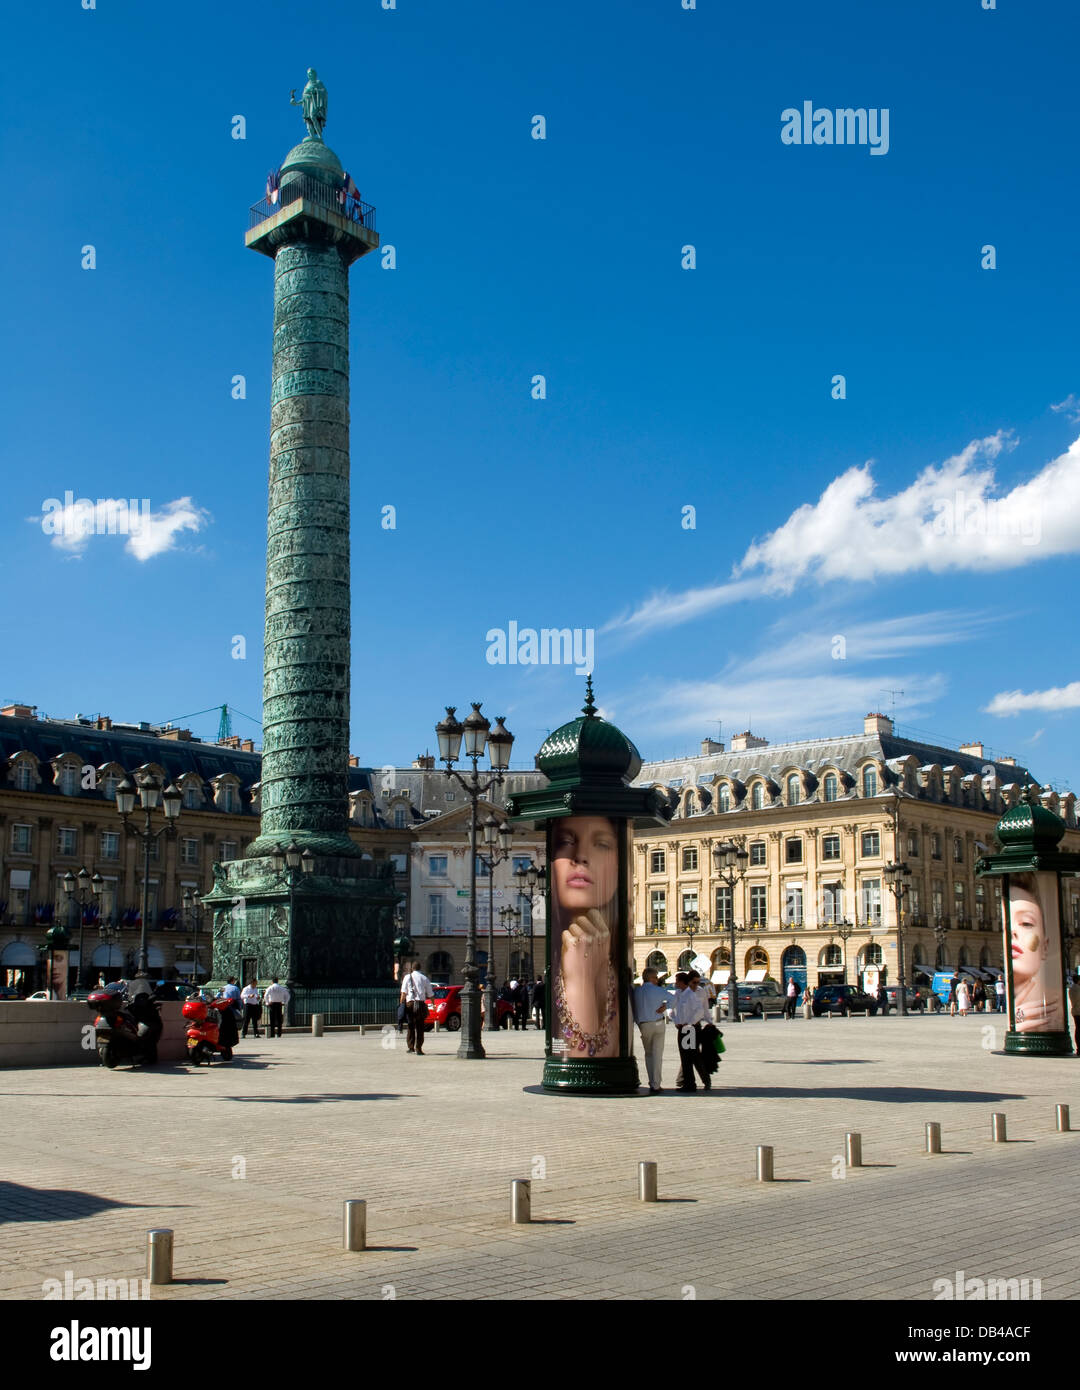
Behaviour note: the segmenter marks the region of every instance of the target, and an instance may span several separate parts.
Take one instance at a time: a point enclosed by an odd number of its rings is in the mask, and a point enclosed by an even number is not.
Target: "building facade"
[[[108,718],[43,719],[28,705],[9,705],[0,710],[0,984],[28,991],[45,983],[44,932],[58,921],[70,930],[69,987],[77,981],[80,926],[85,957],[84,984],[133,974],[141,927],[144,856],[142,843],[127,834],[116,808],[116,788],[125,777],[143,769],[179,786],[183,799],[175,835],[162,835],[152,847],[149,876],[149,953],[151,970],[167,977],[208,979],[213,969],[210,913],[197,902],[185,904],[185,889],[197,900],[212,888],[213,866],[237,859],[260,832],[260,756],[251,742],[237,738],[205,743],[184,729],[117,723]],[[419,863],[412,852],[419,831],[446,814],[461,816],[461,794],[428,755],[409,768],[365,768],[355,756],[348,759],[348,835],[391,885],[409,923],[413,918],[410,888]],[[100,877],[101,892],[68,899],[63,879],[82,870]],[[509,773],[510,785],[531,784],[539,773]],[[465,955],[455,942],[449,950],[458,970]],[[137,805],[132,820],[142,826],[142,813]]]
[[[668,795],[674,815],[667,829],[635,835],[635,968],[651,963],[671,973],[699,953],[710,959],[714,979],[725,980],[730,966],[730,927],[736,927],[736,972],[739,979],[794,979],[811,987],[826,982],[897,984],[897,903],[883,873],[889,862],[904,862],[911,871],[903,903],[904,974],[910,984],[914,970],[950,966],[1004,968],[999,884],[975,878],[974,866],[1003,812],[1019,798],[1029,773],[1010,759],[987,760],[979,743],[949,751],[895,736],[892,720],[876,713],[866,716],[861,735],[774,745],[745,731],[730,747],[707,739],[697,757],[645,764],[637,781],[656,784]],[[746,851],[745,873],[732,890],[713,869],[713,847],[730,840]],[[1080,968],[1080,880],[1067,880],[1065,907],[1070,969]],[[1063,848],[1080,849],[1075,797],[1041,789],[1041,800],[1067,823]]]

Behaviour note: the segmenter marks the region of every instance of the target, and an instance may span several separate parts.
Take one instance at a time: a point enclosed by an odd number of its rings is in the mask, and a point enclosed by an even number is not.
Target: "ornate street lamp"
[[[749,857],[747,851],[728,841],[715,846],[713,850],[714,869],[717,877],[729,888],[731,899],[731,918],[728,929],[729,935],[730,966],[728,984],[728,1020],[733,1023],[741,1021],[738,1007],[736,957],[737,947],[734,902],[734,889],[745,875]]]
[[[414,951],[413,943],[406,931],[404,905],[400,902],[394,909],[394,924],[396,935],[393,944],[393,949],[398,961],[398,983],[400,988],[404,975],[404,960]]]
[[[911,869],[905,862],[888,863],[884,869],[884,876],[887,886],[894,896],[896,905],[897,940],[898,1000],[899,1013],[903,1016],[907,1014],[906,997],[904,943],[903,936],[905,899],[908,892]]]
[[[145,981],[139,992],[150,992],[147,939],[149,908],[149,880],[151,848],[163,834],[172,835],[176,833],[175,823],[180,813],[182,794],[175,785],[171,784],[163,790],[159,781],[144,767],[137,770],[137,781],[126,776],[116,789],[116,804],[127,833],[142,841],[144,852],[140,942],[135,979]],[[136,792],[145,816],[144,826],[140,828],[129,821],[135,807]],[[155,831],[152,826],[152,813],[160,806],[165,817],[164,824]]]
[[[200,984],[199,935],[201,923],[201,900],[198,894],[188,885],[183,891],[182,900],[184,911],[189,920],[194,923],[194,949],[192,983],[197,989]]]
[[[472,711],[464,722],[456,720],[456,707],[446,707],[446,718],[436,725],[440,761],[446,764],[445,771],[464,791],[470,802],[470,887],[469,920],[465,965],[462,971],[465,982],[461,992],[461,1041],[456,1055],[460,1059],[482,1059],[486,1056],[481,1039],[482,1025],[478,985],[479,970],[476,964],[477,925],[476,918],[476,873],[478,854],[478,800],[501,785],[509,764],[514,737],[503,725],[503,716],[497,716],[494,728],[481,713],[481,702],[473,702]],[[460,760],[463,743],[466,757],[472,764],[471,774],[466,779],[452,765]],[[478,764],[487,747],[492,770],[484,779],[479,775]]]
[[[90,903],[101,894],[104,884],[104,878],[96,872],[92,877],[85,867],[81,867],[77,877],[70,870],[63,876],[62,884],[69,906],[69,915],[77,900],[79,912],[79,962],[76,978],[76,990],[81,991],[84,985],[84,933],[86,910]]]
[[[683,931],[688,937],[688,947],[691,958],[693,957],[694,943],[694,936],[698,930],[700,919],[699,912],[691,910],[683,913],[682,918]]]
[[[847,984],[847,943],[855,930],[855,925],[845,917],[832,924],[832,932],[840,938],[842,945],[842,983]]]
[[[509,858],[512,852],[513,831],[508,821],[500,821],[490,814],[484,821],[483,831],[486,853],[481,858],[487,868],[488,874],[489,900],[488,955],[486,981],[487,989],[488,1019],[487,1026],[489,1031],[497,1031],[497,1009],[495,1003],[494,921],[494,876],[495,867]]]

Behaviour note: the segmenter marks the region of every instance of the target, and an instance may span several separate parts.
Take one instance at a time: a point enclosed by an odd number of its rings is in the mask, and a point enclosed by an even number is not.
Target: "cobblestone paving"
[[[232,1066],[111,1072],[94,1067],[0,1071],[0,1296],[38,1299],[48,1278],[135,1278],[145,1274],[145,1231],[155,1225],[175,1228],[175,1284],[152,1292],[153,1299],[610,1298],[931,1298],[938,1277],[1040,1278],[1044,1300],[1080,1297],[1068,1202],[1080,1165],[1080,1133],[1056,1133],[1054,1104],[1069,1103],[1080,1130],[1080,1067],[1075,1059],[1006,1058],[999,1017],[750,1021],[725,1029],[729,1048],[710,1093],[590,1099],[539,1094],[544,1039],[538,1032],[486,1034],[487,1062],[457,1060],[458,1035],[440,1033],[418,1058],[372,1034],[293,1035],[243,1043]],[[356,1197],[368,1200],[368,1251],[350,1254],[341,1249],[341,1202]],[[509,1181],[532,1176],[533,1225],[509,1225]],[[659,1162],[659,1204],[637,1202],[636,1169],[641,1158]],[[843,1173],[846,1130],[862,1132],[865,1169]],[[775,1184],[755,1182],[757,1144],[775,1146]],[[943,1155],[923,1154],[925,1121],[943,1124]],[[990,1142],[990,1115],[1007,1113],[1009,1143]],[[677,1058],[670,1029],[664,1079],[673,1081]]]

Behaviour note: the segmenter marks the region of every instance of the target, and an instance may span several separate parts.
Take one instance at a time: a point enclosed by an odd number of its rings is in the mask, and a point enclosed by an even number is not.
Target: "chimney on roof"
[[[959,748],[959,752],[981,759],[984,757],[984,747],[980,740],[966,744],[961,744]]]
[[[1016,761],[1015,757],[1005,756],[1000,756],[996,761],[1002,764],[1010,766],[1016,766]]]
[[[0,708],[0,714],[10,717],[19,718],[32,718],[37,707],[21,704],[13,703]]]
[[[752,734],[749,729],[732,737],[732,752],[767,747],[769,742]]]
[[[254,742],[250,739],[246,739],[241,742],[241,751],[254,752]]]
[[[241,740],[239,735],[230,735],[224,738],[216,740],[218,746],[239,750],[241,746]]]
[[[160,737],[172,741],[191,741],[192,735],[190,730],[175,728],[169,728],[160,731]]]
[[[96,729],[100,731],[111,731],[112,727],[112,722],[110,716],[98,715],[95,722]]]
[[[701,754],[705,756],[718,753],[722,753],[726,750],[724,743],[707,737],[701,741]]]
[[[348,757],[348,766],[354,768],[359,768],[361,764],[358,755],[350,755]]]
[[[411,766],[416,769],[433,770],[435,766],[435,759],[433,754],[423,754],[416,757]]]
[[[864,734],[878,734],[893,735],[893,720],[879,712],[871,712],[864,717]]]

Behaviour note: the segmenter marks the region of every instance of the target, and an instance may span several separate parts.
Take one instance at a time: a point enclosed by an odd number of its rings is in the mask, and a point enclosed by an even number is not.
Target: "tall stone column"
[[[274,974],[302,988],[387,983],[392,977],[392,908],[399,898],[389,865],[363,859],[348,833],[348,767],[350,672],[350,632],[348,271],[352,262],[378,248],[373,208],[361,202],[355,184],[322,139],[327,93],[311,69],[302,104],[309,136],[289,152],[253,213],[245,244],[274,260],[274,314],[267,547],[260,831],[240,860],[214,866],[215,887],[204,899],[214,913],[214,978],[241,974],[242,962],[249,962],[262,983]],[[303,868],[283,869],[275,862],[286,849],[303,852]]]

